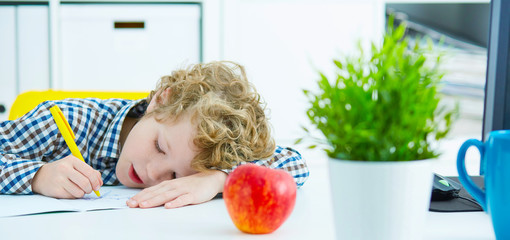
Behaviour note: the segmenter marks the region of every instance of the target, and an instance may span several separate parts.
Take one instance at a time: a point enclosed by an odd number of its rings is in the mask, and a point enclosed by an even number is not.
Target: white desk
[[[302,152],[309,164],[311,175],[309,179],[302,188],[298,190],[296,206],[291,216],[280,228],[270,235],[250,235],[242,233],[234,226],[229,217],[222,199],[217,199],[203,204],[170,210],[161,208],[149,209],[129,209],[71,213],[54,213],[16,217],[0,218],[0,239],[70,239],[74,240],[85,239],[210,239],[317,239],[325,240],[334,238],[333,218],[326,159],[324,155],[317,152]],[[490,220],[487,214],[481,212],[467,213],[436,213],[430,212],[428,216],[425,239],[443,240],[456,240],[495,239]]]

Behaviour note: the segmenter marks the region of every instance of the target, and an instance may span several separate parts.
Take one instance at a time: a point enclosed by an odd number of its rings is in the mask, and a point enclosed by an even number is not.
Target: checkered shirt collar
[[[120,154],[120,146],[119,142],[122,125],[129,111],[136,105],[144,99],[133,101],[121,108],[116,115],[113,120],[111,124],[109,125],[106,133],[100,148],[99,158],[119,158]]]

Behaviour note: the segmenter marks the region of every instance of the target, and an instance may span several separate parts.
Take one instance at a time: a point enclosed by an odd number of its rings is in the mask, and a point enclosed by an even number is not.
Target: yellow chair
[[[34,108],[40,103],[44,101],[51,100],[60,100],[68,98],[91,98],[89,97],[104,99],[114,98],[129,99],[133,99],[133,100],[145,98],[148,96],[149,92],[106,92],[74,91],[64,91],[47,90],[43,91],[31,91],[23,93],[18,95],[11,107],[8,119],[11,120],[17,119],[27,113]]]

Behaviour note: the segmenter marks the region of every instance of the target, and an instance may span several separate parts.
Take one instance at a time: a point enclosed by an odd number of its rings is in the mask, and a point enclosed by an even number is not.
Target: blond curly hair
[[[191,113],[192,122],[196,125],[196,135],[192,142],[201,150],[191,162],[191,167],[199,172],[208,169],[228,169],[244,161],[251,161],[270,157],[275,149],[275,144],[271,134],[271,129],[265,113],[265,106],[255,88],[247,79],[244,67],[234,62],[220,61],[193,65],[187,68],[173,71],[171,75],[163,76],[158,83],[157,88],[151,92],[147,99],[149,103],[157,92],[170,88],[169,97],[156,106],[153,111],[147,113],[146,117],[154,115],[158,121],[169,119],[177,119],[185,113]]]

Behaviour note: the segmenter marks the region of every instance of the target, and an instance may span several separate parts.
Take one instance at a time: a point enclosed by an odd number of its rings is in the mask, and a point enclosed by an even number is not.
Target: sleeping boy
[[[146,99],[138,100],[111,99],[103,100],[93,98],[52,101],[43,102],[34,109],[17,120],[0,122],[0,194],[31,194],[36,193],[55,198],[80,198],[102,186],[122,184],[128,187],[145,188],[126,202],[129,207],[147,208],[161,206],[172,208],[209,201],[222,191],[227,175],[240,165],[250,163],[286,170],[293,177],[298,187],[302,186],[309,174],[305,161],[297,151],[275,145],[260,96],[248,81],[243,67],[233,62],[213,62],[193,65],[186,69],[177,70],[161,78],[156,88]],[[76,137],[75,141],[86,162],[80,160],[72,155],[57,127],[49,110],[53,105],[58,105],[67,119]]]

